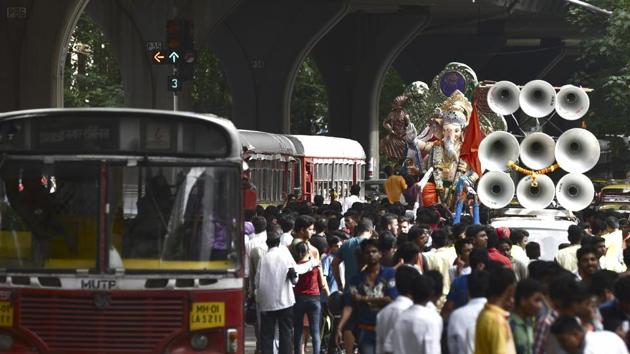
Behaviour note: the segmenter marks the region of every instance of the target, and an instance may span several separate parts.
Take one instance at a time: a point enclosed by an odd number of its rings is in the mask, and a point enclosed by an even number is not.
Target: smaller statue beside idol
[[[389,132],[380,142],[380,148],[389,158],[396,161],[405,155],[405,153],[407,146],[406,139],[407,131],[411,123],[409,116],[403,108],[407,101],[407,97],[403,95],[395,98],[392,104],[392,109],[383,123],[383,127]]]

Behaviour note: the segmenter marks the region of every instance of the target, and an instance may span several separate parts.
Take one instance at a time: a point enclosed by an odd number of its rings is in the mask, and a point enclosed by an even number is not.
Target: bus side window
[[[308,162],[306,162],[305,174],[305,178],[306,182],[305,189],[306,193],[312,193],[312,187],[311,182],[313,167],[312,163]]]
[[[295,171],[294,176],[294,184],[293,188],[295,189],[290,192],[294,193],[302,194],[302,166],[303,160],[299,159],[295,159],[297,160],[293,164],[292,162],[292,167]]]

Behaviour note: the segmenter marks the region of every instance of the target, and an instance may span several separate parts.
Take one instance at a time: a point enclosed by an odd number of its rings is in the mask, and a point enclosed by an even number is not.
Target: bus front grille
[[[55,296],[27,295],[20,298],[19,325],[37,336],[44,344],[49,352],[122,353],[148,353],[157,352],[166,342],[185,328],[185,302],[184,298],[162,297],[150,297],[112,296],[97,293],[81,296],[71,295]]]

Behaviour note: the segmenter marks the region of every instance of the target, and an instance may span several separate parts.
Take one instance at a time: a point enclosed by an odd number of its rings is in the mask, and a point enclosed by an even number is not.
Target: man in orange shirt
[[[394,169],[390,166],[387,166],[383,169],[388,177],[384,184],[384,188],[388,198],[390,204],[399,203],[401,194],[407,187],[407,185],[403,177],[395,173]]]

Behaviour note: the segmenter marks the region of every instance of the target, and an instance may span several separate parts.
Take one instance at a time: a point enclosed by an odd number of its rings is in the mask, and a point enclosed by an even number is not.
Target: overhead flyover
[[[6,50],[0,58],[0,111],[42,107],[60,107],[63,102],[63,70],[70,36],[79,17],[85,12],[95,20],[113,46],[120,65],[126,106],[170,109],[173,99],[166,89],[166,78],[170,73],[166,66],[152,65],[145,46],[147,42],[165,40],[165,22],[174,16],[193,20],[196,49],[210,48],[220,61],[226,75],[233,99],[232,121],[240,128],[290,133],[291,96],[298,69],[307,56],[314,58],[321,72],[328,92],[330,134],[359,140],[378,168],[379,98],[386,72],[391,65],[397,69],[404,81],[429,80],[449,61],[467,62],[483,78],[509,79],[523,71],[512,69],[528,64],[528,72],[556,76],[555,68],[549,64],[566,62],[561,51],[567,40],[579,38],[577,31],[563,21],[569,3],[563,0],[229,0],[222,1],[161,0],[2,0],[2,13],[18,15],[0,20],[0,38],[4,40]],[[542,48],[554,58],[506,55],[517,40],[539,39],[539,43],[526,49]],[[192,110],[189,84],[179,95],[180,110]]]

